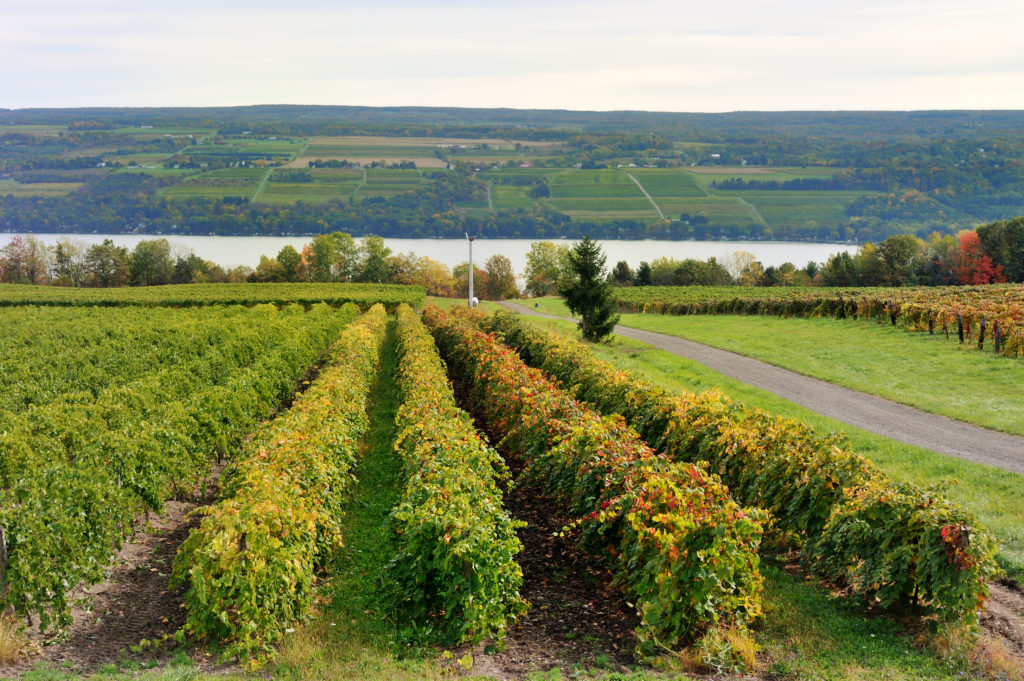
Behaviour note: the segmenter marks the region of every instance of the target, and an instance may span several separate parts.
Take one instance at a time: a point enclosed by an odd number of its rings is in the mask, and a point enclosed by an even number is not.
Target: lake
[[[651,261],[659,257],[706,259],[713,256],[720,261],[735,251],[749,251],[766,267],[791,262],[801,268],[811,261],[823,263],[833,254],[843,251],[855,253],[858,245],[826,243],[747,241],[712,241],[598,240],[606,255],[609,270],[617,261],[624,260],[634,269],[643,261]],[[165,238],[172,244],[172,254],[193,252],[202,258],[229,268],[243,265],[255,268],[261,255],[274,256],[287,244],[299,249],[313,237],[241,237],[119,234],[112,235],[74,234],[66,238],[92,245],[109,238],[116,244],[132,249],[140,240]],[[453,266],[468,260],[468,245],[466,240],[444,239],[408,239],[386,238],[385,243],[395,253],[413,252]],[[535,239],[476,239],[473,244],[473,260],[481,269],[491,255],[501,254],[509,258],[515,271],[520,274],[525,270],[527,253]],[[36,238],[51,246],[64,236],[53,234],[34,234]],[[0,245],[5,245],[15,233],[0,233]],[[571,240],[554,240],[559,243],[572,244]]]

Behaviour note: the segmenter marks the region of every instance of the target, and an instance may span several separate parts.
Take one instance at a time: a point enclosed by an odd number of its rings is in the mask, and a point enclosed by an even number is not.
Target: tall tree
[[[606,257],[597,243],[586,236],[581,241],[576,243],[568,255],[569,263],[574,276],[559,292],[572,314],[580,316],[579,327],[585,340],[598,341],[611,333],[619,319],[612,296],[611,286],[608,282],[605,269]]]
[[[611,275],[614,282],[619,286],[631,286],[635,275],[634,273],[626,261],[619,261],[613,269]]]
[[[85,259],[85,268],[91,285],[101,287],[114,287],[123,285],[128,278],[130,255],[126,247],[116,246],[111,239],[105,239],[102,243],[90,246],[86,252]]]
[[[294,282],[298,280],[299,276],[299,269],[302,262],[302,258],[298,251],[292,246],[286,244],[279,252],[276,259],[283,269],[285,279],[290,282]]]
[[[361,281],[373,283],[386,283],[388,279],[388,264],[391,251],[385,244],[382,238],[374,236],[364,238],[362,243],[363,263],[362,272],[360,277]]]
[[[487,274],[486,289],[487,298],[493,300],[503,300],[509,298],[518,297],[519,289],[511,262],[505,255],[495,254],[488,259],[485,266]]]
[[[165,239],[141,240],[133,250],[130,258],[129,279],[131,285],[140,286],[158,285],[171,283],[174,273],[174,263],[170,254],[170,243]]]
[[[559,287],[564,284],[569,271],[568,260],[569,246],[550,242],[534,242],[526,256],[527,260],[525,275],[526,282],[525,287],[528,295],[533,296],[551,295],[558,292]]]

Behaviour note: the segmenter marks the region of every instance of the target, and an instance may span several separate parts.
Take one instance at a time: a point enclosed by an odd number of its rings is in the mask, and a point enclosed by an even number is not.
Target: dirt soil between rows
[[[139,527],[111,561],[106,580],[87,588],[79,587],[72,594],[73,623],[65,632],[39,632],[37,617],[27,631],[33,653],[17,666],[0,669],[0,678],[15,677],[39,664],[60,666],[81,673],[93,672],[105,665],[131,659],[161,662],[172,656],[173,643],[138,654],[131,653],[130,649],[144,639],[157,640],[172,634],[184,624],[186,612],[183,606],[185,585],[171,590],[168,583],[174,559],[180,546],[201,520],[191,512],[216,499],[216,483],[225,466],[219,463],[213,466],[204,492],[191,501],[167,501],[163,514],[139,518]]]

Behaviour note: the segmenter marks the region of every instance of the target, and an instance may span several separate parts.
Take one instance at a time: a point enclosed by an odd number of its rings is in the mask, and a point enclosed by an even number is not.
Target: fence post
[[[930,335],[934,335],[934,318],[931,316],[929,316],[928,323],[928,327],[929,333]]]
[[[1000,354],[1001,346],[1001,330],[999,321],[996,321],[994,328],[994,338],[995,352],[997,355]]]
[[[961,314],[957,313],[956,318],[958,329],[959,344],[964,344],[964,333],[963,322]]]
[[[979,335],[978,342],[978,348],[979,350],[983,349],[986,325],[986,320],[987,319],[983,318],[980,323]]]
[[[2,596],[7,560],[7,556],[5,532],[4,528],[0,525],[0,596]],[[0,608],[0,614],[2,614],[2,608]]]

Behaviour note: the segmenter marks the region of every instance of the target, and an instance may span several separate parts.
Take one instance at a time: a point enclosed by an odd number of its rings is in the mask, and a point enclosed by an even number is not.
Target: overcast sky
[[[780,0],[760,2],[635,0],[614,2],[565,2],[558,0],[329,1],[325,0],[111,0],[3,0],[0,12],[0,107],[127,106],[203,106],[281,103],[298,104],[395,105],[679,111],[886,109],[1024,109],[1024,3],[1019,0]]]

